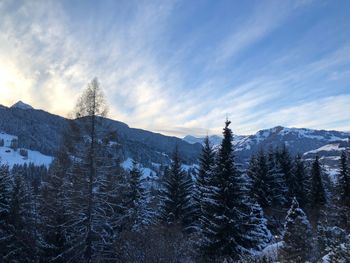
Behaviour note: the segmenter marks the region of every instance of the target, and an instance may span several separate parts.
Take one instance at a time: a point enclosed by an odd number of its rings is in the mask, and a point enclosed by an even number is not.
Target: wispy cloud
[[[275,32],[293,25],[296,13],[300,16],[301,10],[309,10],[314,3],[310,1],[269,1],[245,7],[246,13],[241,14],[231,6],[233,22],[226,24],[218,39],[202,38],[206,27],[213,26],[209,20],[205,25],[196,22],[197,17],[185,18],[193,24],[181,28],[179,19],[185,17],[185,11],[193,4],[185,1],[135,1],[94,3],[90,2],[73,3],[69,1],[26,1],[15,3],[3,0],[0,4],[0,15],[3,19],[0,28],[0,102],[9,105],[20,99],[51,112],[66,115],[72,110],[78,94],[94,76],[99,77],[110,105],[110,116],[133,126],[174,135],[220,133],[226,114],[232,119],[234,132],[247,134],[274,125],[301,126],[321,128],[347,128],[349,119],[343,117],[337,105],[344,107],[350,91],[345,84],[349,77],[347,73],[350,60],[348,44],[343,42],[336,43],[333,49],[311,56],[303,48],[309,44],[309,37],[291,47],[281,48],[273,43],[274,37],[281,42],[280,36],[287,41],[294,41],[295,36],[289,37]],[[329,119],[322,114],[315,115],[316,105],[321,105],[332,113]],[[271,38],[273,48],[260,45],[265,38]],[[184,37],[182,32],[187,30],[189,34]],[[248,60],[242,62],[242,56]],[[215,24],[220,31],[220,24]]]

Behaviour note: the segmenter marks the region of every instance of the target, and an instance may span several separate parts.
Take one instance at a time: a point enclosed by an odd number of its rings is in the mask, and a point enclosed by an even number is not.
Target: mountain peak
[[[20,100],[21,101],[16,102],[15,104],[10,107],[13,108],[17,108],[25,110],[34,109],[33,107],[28,104],[25,103]]]

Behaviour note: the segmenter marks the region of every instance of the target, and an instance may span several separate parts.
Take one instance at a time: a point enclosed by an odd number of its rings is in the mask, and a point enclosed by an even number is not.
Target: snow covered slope
[[[188,135],[183,138],[184,142],[185,141],[192,144],[197,143],[203,144],[205,137],[197,137],[190,135]],[[221,143],[223,137],[218,135],[213,135],[209,136],[210,143],[215,147],[219,146]],[[236,145],[238,144],[248,136],[237,135],[233,135],[233,144]]]
[[[39,166],[42,165],[49,166],[53,159],[53,157],[41,154],[40,152],[26,149],[23,148],[14,149],[10,147],[13,141],[18,141],[17,136],[7,134],[3,132],[0,132],[0,141],[3,140],[5,145],[0,146],[0,163],[8,164],[11,168],[15,164],[20,164],[20,165],[32,163]],[[21,149],[26,153],[25,155],[21,154]]]

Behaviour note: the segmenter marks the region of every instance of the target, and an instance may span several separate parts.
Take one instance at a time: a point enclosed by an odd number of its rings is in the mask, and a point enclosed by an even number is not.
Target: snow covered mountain
[[[333,167],[337,166],[341,150],[345,149],[346,145],[348,144],[349,132],[332,131],[307,129],[303,128],[289,128],[279,126],[269,129],[260,130],[256,134],[247,136],[235,135],[233,141],[235,147],[236,155],[239,161],[246,164],[250,156],[261,149],[267,150],[270,147],[281,147],[285,144],[292,154],[302,154],[305,160],[312,160],[317,153],[326,166]],[[197,138],[193,136],[187,136],[183,139],[190,143],[198,142],[202,143],[205,138]],[[215,140],[220,136],[214,135],[209,137],[215,139],[211,141],[214,146],[219,144],[221,140]]]
[[[103,118],[103,126],[110,131],[114,131],[117,135],[117,141],[110,146],[115,150],[115,155],[122,160],[132,159],[146,167],[150,168],[155,165],[166,165],[170,163],[170,157],[176,145],[178,145],[179,151],[184,163],[190,165],[196,162],[201,149],[201,144],[190,144],[178,138],[151,132],[145,130],[130,128],[127,124],[109,119]],[[54,156],[60,144],[61,135],[71,120],[40,110],[33,109],[30,105],[25,106],[19,102],[17,106],[7,107],[0,105],[0,131],[4,134],[11,135],[17,138],[18,148],[39,152],[43,155],[48,156]],[[29,151],[28,160],[32,155]],[[3,154],[3,159],[9,155]],[[18,156],[14,159],[18,160]]]
[[[18,101],[18,102],[11,106],[11,108],[17,108],[25,110],[30,110],[34,109],[33,107],[28,104],[25,103],[21,101]]]
[[[184,137],[183,140],[191,144],[199,143],[201,144],[203,143],[205,138],[203,137],[197,137],[190,135],[188,135]],[[208,137],[210,138],[209,139],[211,143],[211,144],[215,146],[220,144],[222,140],[223,137],[218,135],[212,135]]]
[[[10,164],[34,161],[38,164],[48,164],[58,148],[62,133],[71,120],[41,110],[37,110],[20,101],[11,107],[0,106],[0,139],[4,139],[5,145],[1,146],[0,156],[3,160],[8,159]],[[259,131],[253,135],[234,135],[234,144],[238,161],[244,164],[248,161],[251,155],[261,149],[267,149],[271,146],[280,147],[285,144],[293,154],[301,153],[306,160],[312,160],[317,153],[326,166],[337,167],[341,150],[347,145],[347,140],[350,136],[349,132],[318,130],[299,128],[289,128],[278,126],[273,128]],[[201,149],[201,144],[204,138],[188,136],[182,139],[151,132],[145,130],[130,128],[127,124],[106,118],[103,122],[105,127],[116,132],[118,141],[114,142],[115,154],[121,159],[128,163],[134,159],[144,167],[151,170],[158,166],[169,164],[174,145],[178,145],[180,154],[186,166],[190,167],[197,162]],[[27,157],[19,155],[8,145],[13,138],[17,138],[18,148],[29,152]],[[223,138],[219,135],[213,135],[209,137],[213,146],[218,146]]]

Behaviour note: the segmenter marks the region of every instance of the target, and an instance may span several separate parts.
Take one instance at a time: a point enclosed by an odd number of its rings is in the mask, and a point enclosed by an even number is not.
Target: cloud
[[[296,6],[293,2],[270,1],[254,6],[252,12],[238,18],[242,23],[233,26],[223,38],[209,42],[214,47],[208,52],[197,52],[201,41],[200,34],[193,34],[187,38],[181,38],[181,32],[176,36],[181,45],[173,50],[169,50],[170,33],[177,21],[179,9],[178,1],[145,1],[107,2],[97,8],[74,6],[85,11],[78,16],[71,9],[71,1],[25,1],[13,4],[9,1],[0,3],[0,15],[2,19],[0,26],[0,102],[9,105],[20,99],[37,107],[57,114],[68,115],[81,91],[94,76],[99,78],[110,106],[110,117],[126,122],[131,126],[182,136],[190,133],[197,135],[220,133],[226,116],[232,119],[232,127],[236,133],[252,133],[259,129],[277,125],[319,127],[347,127],[347,119],[337,112],[335,101],[344,106],[346,96],[308,95],[321,89],[309,87],[324,80],[323,87],[348,75],[342,68],[350,61],[349,50],[346,43],[340,48],[316,58],[285,68],[293,59],[293,54],[299,54],[298,47],[282,52],[278,58],[257,70],[249,69],[253,64],[229,67],[221,70],[220,65],[237,60],[239,56],[281,27],[292,17],[295,9],[307,6],[310,1],[302,1]],[[314,114],[318,103],[331,111],[333,120]]]
[[[222,43],[218,47],[216,51],[216,63],[223,63],[227,60],[231,60],[257,42],[265,37],[279,27],[283,25],[284,21],[286,21],[292,9],[289,1],[265,1],[267,2],[262,2],[255,6],[251,13],[246,21],[234,23],[235,24],[234,29]]]
[[[287,107],[275,112],[269,114],[266,119],[271,120],[264,125],[271,126],[282,125],[297,127],[306,127],[318,129],[327,129],[350,130],[350,117],[348,113],[350,110],[350,94],[343,94],[345,95],[332,96],[305,103],[301,103],[291,107]]]

